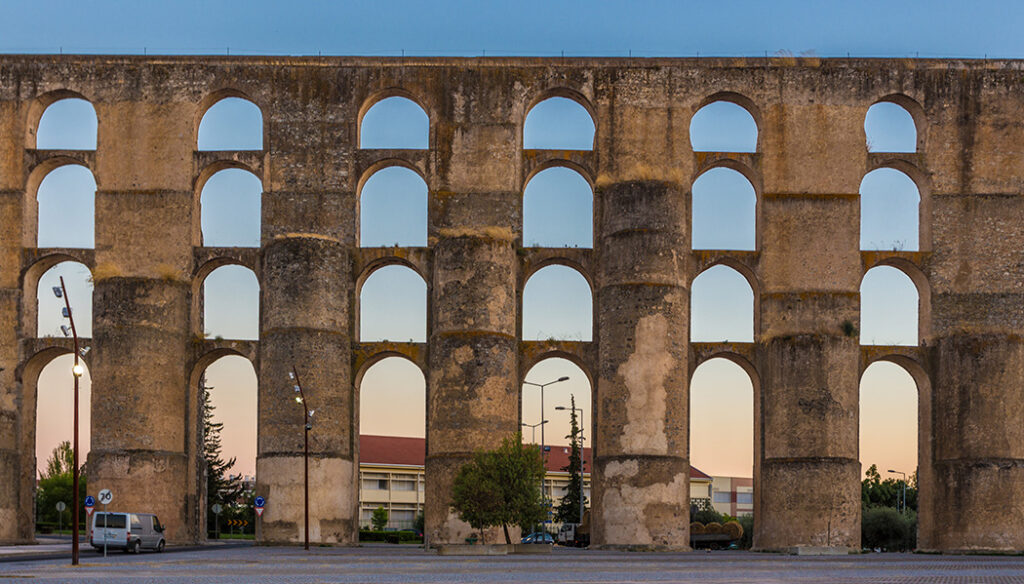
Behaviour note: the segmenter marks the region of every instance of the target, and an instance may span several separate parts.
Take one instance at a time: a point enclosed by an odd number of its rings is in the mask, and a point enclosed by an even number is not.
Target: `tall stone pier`
[[[519,429],[516,294],[516,246],[521,214],[521,201],[516,184],[517,167],[514,155],[518,129],[506,116],[509,112],[485,92],[468,90],[461,105],[448,97],[438,100],[449,121],[439,123],[436,182],[431,186],[428,239],[433,251],[433,274],[430,284],[428,345],[426,491],[425,520],[427,540],[432,544],[461,543],[474,531],[451,511],[451,487],[458,470],[478,450],[494,449]],[[499,542],[497,531],[488,538]]]

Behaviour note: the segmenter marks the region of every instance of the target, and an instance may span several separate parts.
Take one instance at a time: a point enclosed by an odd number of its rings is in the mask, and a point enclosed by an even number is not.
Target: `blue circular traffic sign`
[[[265,506],[265,499],[261,496],[259,496],[255,498],[254,502],[254,506],[258,508],[261,508]]]
[[[89,507],[94,507],[95,505],[95,500],[93,496],[89,495],[85,498],[84,502],[84,506]]]

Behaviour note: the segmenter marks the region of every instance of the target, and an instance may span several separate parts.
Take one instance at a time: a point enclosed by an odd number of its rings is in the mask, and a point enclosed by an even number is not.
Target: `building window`
[[[392,488],[396,491],[415,491],[417,487],[415,479],[398,478],[393,480]]]
[[[716,503],[732,503],[732,492],[715,492],[713,495],[713,501]]]
[[[737,493],[737,504],[753,504],[753,493]]]

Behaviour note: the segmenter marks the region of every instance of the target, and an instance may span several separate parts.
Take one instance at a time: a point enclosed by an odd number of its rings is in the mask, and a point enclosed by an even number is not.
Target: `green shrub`
[[[361,529],[359,533],[359,541],[376,542],[380,542],[385,541],[385,537],[388,532],[371,530],[365,529]]]
[[[754,519],[753,515],[744,515],[739,517],[737,521],[743,529],[743,533],[738,545],[742,549],[751,549],[754,529]]]
[[[722,515],[712,509],[706,510],[699,510],[692,514],[691,518],[691,522],[699,522],[706,525],[710,523],[722,523]]]
[[[916,545],[916,516],[912,513],[905,515],[890,507],[866,508],[862,514],[862,547],[870,549],[879,549],[883,551],[904,551],[913,550]]]
[[[391,544],[397,544],[401,542],[401,538],[398,532],[387,532],[385,535],[385,542]]]

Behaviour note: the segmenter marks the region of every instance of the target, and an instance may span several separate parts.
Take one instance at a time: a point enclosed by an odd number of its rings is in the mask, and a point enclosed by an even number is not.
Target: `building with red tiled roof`
[[[389,527],[400,529],[412,527],[417,513],[423,512],[425,444],[425,439],[419,438],[367,435],[360,435],[359,445],[360,489],[360,525],[368,526],[373,512],[378,506],[389,510]],[[561,470],[569,465],[570,446],[549,446],[546,464],[545,492],[556,507],[569,482],[569,472]],[[711,498],[712,477],[691,466],[690,470],[691,498]],[[584,469],[584,496],[590,501],[590,470],[592,466],[591,448],[583,448],[582,454]]]

